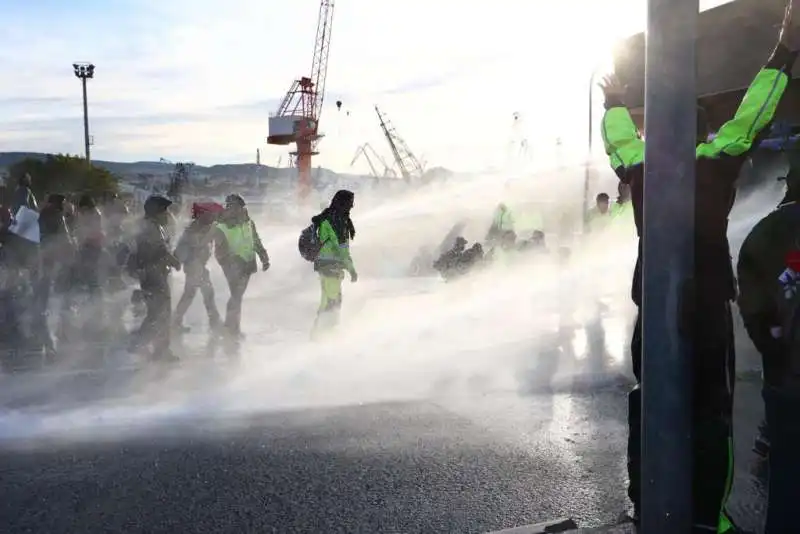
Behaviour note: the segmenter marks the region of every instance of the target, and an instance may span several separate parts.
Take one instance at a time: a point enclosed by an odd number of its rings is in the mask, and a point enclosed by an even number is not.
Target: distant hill
[[[210,166],[195,165],[194,173],[212,178],[223,176],[255,177],[260,172],[262,176],[267,175],[289,175],[292,169],[280,169],[267,166],[260,166],[249,164],[225,164]],[[154,161],[120,162],[97,160],[93,160],[93,164],[107,169],[123,178],[135,177],[142,174],[151,174],[157,176],[169,174],[174,169],[174,164]],[[6,169],[23,159],[30,158],[44,159],[48,154],[32,152],[0,152],[0,169]]]
[[[241,164],[222,164],[209,166],[195,165],[192,174],[193,180],[207,183],[249,184],[289,180],[296,176],[296,168],[279,168],[249,163]],[[154,162],[155,161],[121,162],[93,160],[93,164],[107,169],[121,178],[124,183],[140,183],[144,180],[151,178],[160,183],[166,182],[174,168],[174,163]],[[358,182],[372,177],[357,174],[339,173],[323,168],[312,169],[312,181],[317,185],[343,181],[354,181]],[[0,152],[0,172],[27,158],[45,158],[48,154],[32,152]],[[452,176],[451,171],[437,166],[427,172],[425,176],[438,178]]]

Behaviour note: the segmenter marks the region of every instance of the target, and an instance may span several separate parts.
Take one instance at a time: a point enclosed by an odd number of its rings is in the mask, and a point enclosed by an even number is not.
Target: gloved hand
[[[266,271],[270,268],[270,264],[268,261],[262,263],[262,271]]]
[[[355,270],[351,270],[349,273],[350,275],[351,283],[353,283],[357,282],[358,278],[358,275],[356,271]]]

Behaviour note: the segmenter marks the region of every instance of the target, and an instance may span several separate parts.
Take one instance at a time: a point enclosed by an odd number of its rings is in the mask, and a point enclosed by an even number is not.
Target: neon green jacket
[[[499,232],[511,231],[515,231],[515,219],[510,209],[503,204],[496,209],[493,216],[493,225]]]
[[[698,144],[696,151],[695,238],[695,275],[709,281],[699,289],[711,298],[732,299],[735,295],[735,286],[727,237],[728,216],[735,199],[735,182],[750,150],[757,145],[759,135],[772,121],[781,98],[787,86],[795,55],[780,44],[767,64],[754,78],[733,118],[721,126],[713,141]],[[640,136],[629,112],[620,102],[607,99],[602,125],[602,138],[612,167],[623,182],[630,185],[637,232],[641,237],[643,205],[643,167],[645,142]],[[638,305],[641,301],[640,289],[641,262],[637,261],[634,277],[633,298]]]
[[[348,239],[341,239],[336,233],[329,220],[324,220],[320,223],[318,236],[323,245],[315,262],[315,270],[322,272],[332,272],[345,270],[349,272],[355,272],[355,267],[350,252]]]

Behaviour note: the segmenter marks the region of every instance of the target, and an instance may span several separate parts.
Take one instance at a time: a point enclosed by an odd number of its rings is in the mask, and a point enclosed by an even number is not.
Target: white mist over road
[[[423,399],[452,402],[489,395],[525,395],[532,391],[549,391],[579,383],[596,383],[629,371],[626,356],[633,311],[628,295],[636,248],[634,228],[620,228],[600,236],[557,240],[553,216],[544,219],[552,254],[546,257],[528,256],[509,264],[492,266],[457,282],[445,283],[437,277],[409,277],[404,273],[421,246],[435,247],[458,220],[466,220],[465,236],[470,242],[483,240],[494,207],[502,200],[513,209],[543,200],[545,214],[574,208],[582,185],[582,168],[551,175],[506,183],[494,175],[430,187],[373,205],[370,193],[357,194],[353,218],[358,232],[351,246],[361,279],[355,284],[344,281],[344,304],[340,328],[327,340],[312,343],[308,338],[320,294],[316,274],[298,255],[295,242],[303,223],[279,226],[258,225],[273,262],[271,270],[253,276],[245,298],[242,329],[247,334],[238,358],[227,358],[220,347],[214,359],[204,353],[206,321],[199,296],[186,317],[192,332],[186,336],[182,364],[172,369],[146,366],[137,371],[102,371],[90,379],[97,392],[76,402],[61,400],[84,382],[58,373],[9,375],[1,378],[0,440],[120,438],[144,433],[148,429],[201,418],[235,426],[239,417],[280,410]],[[740,199],[730,229],[734,248],[756,220],[777,203],[780,189],[771,187]],[[223,311],[228,290],[216,265],[211,265],[219,307]],[[573,251],[569,264],[559,263],[554,250],[567,244]],[[44,402],[15,408],[14,399],[24,395],[39,396]],[[179,294],[184,275],[173,276],[174,293]],[[312,205],[307,218],[319,211]]]

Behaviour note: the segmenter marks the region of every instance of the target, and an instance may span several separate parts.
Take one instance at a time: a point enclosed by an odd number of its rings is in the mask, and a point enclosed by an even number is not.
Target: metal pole
[[[645,105],[645,126],[646,144],[644,190],[643,285],[642,318],[643,322],[642,439],[642,506],[641,529],[648,534],[673,534],[691,531],[692,519],[692,389],[691,342],[679,326],[679,310],[690,283],[694,261],[694,215],[696,124],[696,72],[695,45],[699,0],[649,0],[647,18]]]
[[[589,226],[588,216],[589,214],[589,205],[590,201],[589,197],[591,174],[592,157],[593,149],[593,89],[595,81],[596,69],[591,74],[589,81],[588,96],[588,130],[587,159],[585,168],[584,187],[583,218],[582,216],[583,226],[583,234],[587,233]]]
[[[82,82],[83,102],[84,129],[85,143],[85,156],[87,164],[91,164],[90,151],[90,143],[89,130],[88,115],[87,92],[87,77],[81,77]]]

